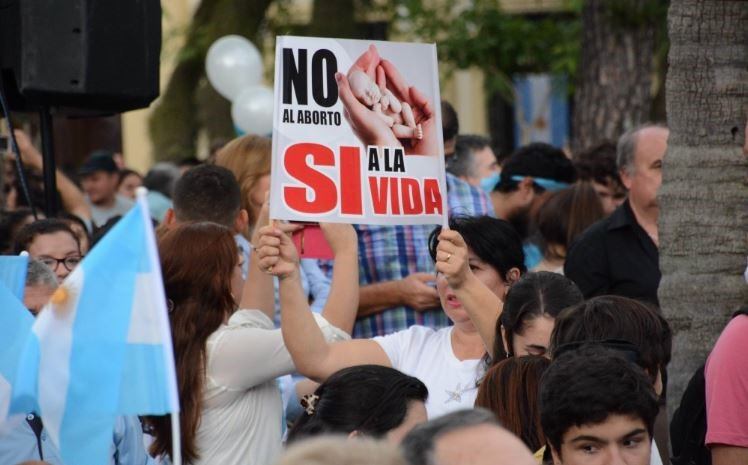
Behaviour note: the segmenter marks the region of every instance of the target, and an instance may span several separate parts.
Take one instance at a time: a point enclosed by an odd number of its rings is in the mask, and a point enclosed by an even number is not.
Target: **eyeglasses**
[[[56,271],[59,265],[62,264],[68,271],[72,271],[81,261],[82,257],[78,256],[74,256],[68,257],[62,259],[58,259],[53,257],[44,256],[37,259],[47,266],[53,271]]]

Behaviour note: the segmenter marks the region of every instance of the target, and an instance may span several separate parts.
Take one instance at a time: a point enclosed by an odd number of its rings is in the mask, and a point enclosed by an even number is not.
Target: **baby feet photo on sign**
[[[406,154],[437,155],[436,123],[431,103],[414,86],[409,86],[392,63],[381,58],[375,46],[371,44],[368,49],[357,59],[346,75],[337,72],[338,91],[345,110],[346,118],[356,134],[365,145],[376,145],[386,147],[403,147]]]

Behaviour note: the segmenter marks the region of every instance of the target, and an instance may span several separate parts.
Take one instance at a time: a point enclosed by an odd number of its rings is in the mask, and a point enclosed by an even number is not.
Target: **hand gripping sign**
[[[435,45],[284,36],[277,39],[276,52],[271,205],[271,217],[284,220],[365,224],[444,224],[445,218],[446,192],[437,63]]]

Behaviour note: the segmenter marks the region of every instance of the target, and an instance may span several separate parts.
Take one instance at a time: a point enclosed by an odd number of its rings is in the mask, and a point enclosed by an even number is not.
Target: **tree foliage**
[[[231,122],[229,102],[212,89],[206,81],[204,62],[209,46],[217,39],[227,34],[239,34],[256,43],[256,35],[265,18],[265,13],[272,0],[202,0],[186,33],[184,45],[174,58],[176,64],[165,90],[156,105],[150,120],[150,133],[154,148],[154,155],[157,160],[176,160],[195,155],[197,134],[201,128],[205,128],[211,138],[233,137],[233,126]]]
[[[490,100],[513,101],[512,77],[516,74],[539,72],[560,73],[568,76],[569,92],[574,90],[580,59],[583,0],[567,0],[565,11],[548,14],[509,14],[501,10],[498,0],[474,0],[470,3],[441,0],[314,0],[311,24],[303,25],[293,15],[293,0],[202,0],[188,29],[184,46],[176,57],[176,68],[151,118],[151,133],[157,159],[174,159],[194,154],[198,130],[205,129],[210,139],[231,137],[233,133],[228,102],[217,94],[205,80],[204,60],[209,44],[225,34],[240,34],[260,45],[260,38],[281,33],[350,38],[373,38],[366,17],[375,16],[388,23],[397,36],[405,40],[437,42],[440,61],[447,76],[452,70],[476,67],[484,72],[486,89]],[[666,44],[664,30],[665,0],[637,2],[630,0],[609,0],[604,3],[612,30],[622,30],[647,24],[656,24],[660,44]],[[657,56],[664,57],[668,47],[660,45]],[[374,35],[381,39],[385,28],[378,29]],[[271,4],[275,12],[271,18],[266,15]]]
[[[502,11],[495,0],[477,0],[469,7],[461,7],[452,2],[425,2],[421,0],[398,0],[395,9],[396,24],[402,33],[422,40],[436,42],[441,61],[456,68],[478,67],[485,73],[487,90],[491,93],[498,92],[506,98],[512,99],[512,75],[519,73],[542,72],[563,73],[570,76],[575,75],[579,55],[580,33],[580,21],[576,6],[571,4],[569,12],[558,15],[510,15]]]

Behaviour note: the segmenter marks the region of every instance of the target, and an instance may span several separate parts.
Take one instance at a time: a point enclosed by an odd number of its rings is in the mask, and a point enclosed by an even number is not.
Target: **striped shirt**
[[[369,284],[402,279],[413,273],[419,272],[434,273],[435,269],[428,252],[428,238],[436,225],[381,226],[377,225],[355,225],[358,235],[360,285],[364,286]],[[367,338],[384,335],[405,329],[416,324],[438,329],[450,325],[449,320],[440,308],[419,312],[407,306],[400,306],[384,310],[383,312],[358,319],[354,327],[353,338]],[[481,190],[447,173],[446,178],[448,211],[449,215],[464,215],[473,216],[486,215],[495,216],[488,196]]]

